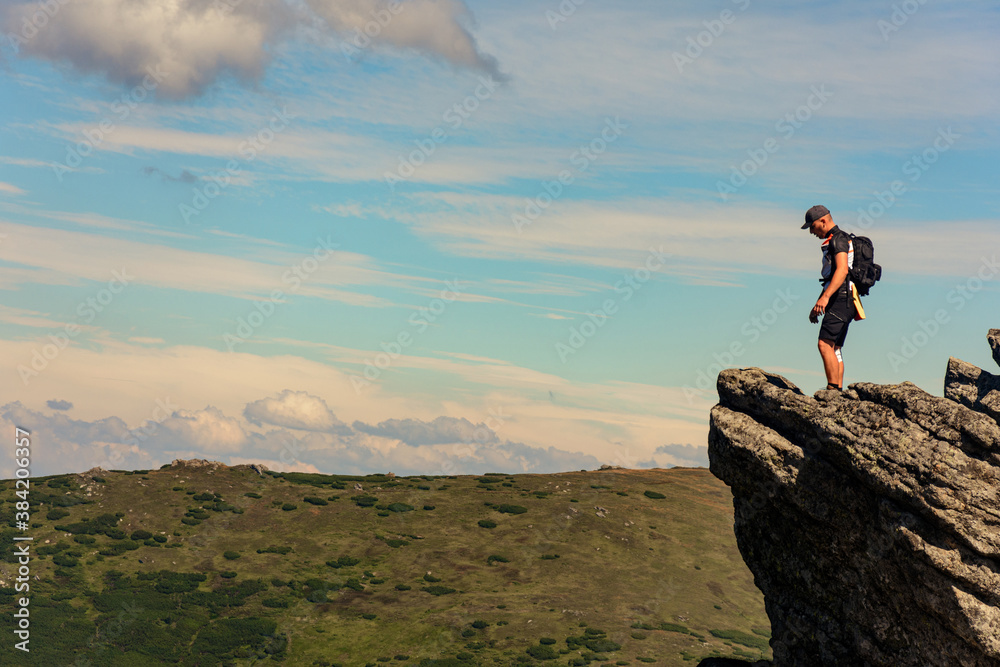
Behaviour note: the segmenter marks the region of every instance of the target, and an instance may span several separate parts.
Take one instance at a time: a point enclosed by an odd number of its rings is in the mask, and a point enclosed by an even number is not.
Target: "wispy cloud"
[[[71,277],[105,282],[110,279],[112,271],[124,269],[136,284],[214,294],[253,298],[269,295],[275,290],[291,290],[297,279],[301,286],[297,293],[341,302],[379,307],[389,305],[389,301],[357,291],[342,289],[344,285],[370,286],[375,285],[416,286],[437,281],[420,277],[398,275],[378,269],[370,258],[354,253],[337,251],[336,261],[323,262],[306,282],[294,276],[290,269],[312,250],[303,250],[299,255],[290,249],[270,252],[270,263],[115,238],[104,235],[62,230],[56,233],[49,229],[0,221],[0,232],[9,236],[0,247],[0,258]]]

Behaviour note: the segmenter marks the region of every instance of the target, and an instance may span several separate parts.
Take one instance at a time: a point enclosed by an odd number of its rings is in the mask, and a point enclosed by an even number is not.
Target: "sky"
[[[1000,326],[998,151],[1000,147],[1000,7],[987,1],[663,2],[419,0],[51,0],[38,4],[3,0],[0,9],[0,415],[5,434],[30,430],[32,475],[105,469],[147,469],[190,457],[323,473],[457,474],[554,472],[617,465],[629,468],[704,466],[716,377],[723,367],[757,367],[784,375],[809,395],[826,385],[809,311],[819,293],[820,243],[800,227],[806,208],[823,203],[843,229],[871,237],[884,276],[864,301],[868,319],[853,324],[844,349],[846,382],[913,383],[940,397],[949,355],[991,369],[987,329]],[[0,476],[13,477],[15,461],[4,456]]]

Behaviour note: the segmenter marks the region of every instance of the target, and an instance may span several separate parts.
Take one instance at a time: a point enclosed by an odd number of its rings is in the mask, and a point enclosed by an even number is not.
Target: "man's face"
[[[813,222],[809,229],[810,233],[819,238],[825,238],[829,228],[832,218],[830,214],[828,214],[818,219]]]

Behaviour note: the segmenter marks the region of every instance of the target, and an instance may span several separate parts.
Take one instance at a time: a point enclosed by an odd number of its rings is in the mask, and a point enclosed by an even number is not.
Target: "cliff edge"
[[[944,399],[932,396],[909,382],[896,385],[852,384],[847,392],[821,391],[809,398],[783,377],[756,369],[724,370],[718,377],[719,404],[712,409],[709,442],[710,471],[730,486],[734,495],[736,537],[741,552],[762,592],[772,625],[773,666],[996,667],[1000,664],[1000,378],[957,359],[949,360]],[[989,341],[999,364],[1000,329],[990,331]]]

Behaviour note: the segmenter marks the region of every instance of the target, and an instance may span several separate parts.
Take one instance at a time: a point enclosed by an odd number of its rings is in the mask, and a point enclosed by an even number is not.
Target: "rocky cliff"
[[[1000,663],[1000,378],[955,358],[949,361],[944,398],[933,397],[909,382],[896,385],[852,384],[847,392],[819,391],[811,398],[780,376],[753,369],[723,371],[718,378],[719,404],[712,409],[708,449],[713,473],[733,488],[736,538],[742,554],[764,596],[772,626],[774,666],[997,667]],[[989,341],[1000,364],[1000,330],[992,330]]]

